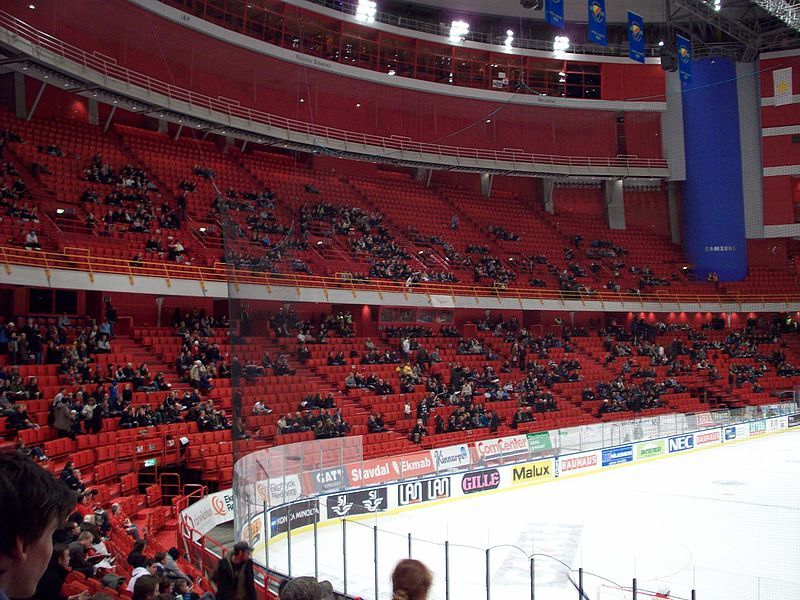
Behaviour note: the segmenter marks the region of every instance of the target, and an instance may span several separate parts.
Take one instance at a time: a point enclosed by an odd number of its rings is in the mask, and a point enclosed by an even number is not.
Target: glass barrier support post
[[[314,555],[314,573],[315,579],[319,579],[318,566],[318,524],[316,520],[313,523],[313,547]]]
[[[490,548],[487,548],[485,552],[485,576],[486,596],[486,600],[490,600]]]
[[[450,596],[450,590],[449,567],[449,542],[447,539],[444,544],[445,554],[445,599],[449,600]],[[409,534],[409,544],[411,537],[410,539],[411,534]]]
[[[263,503],[263,517],[264,529],[265,551],[265,566],[268,573],[269,571],[270,567],[269,552],[270,554],[269,543],[269,523],[267,511],[267,504],[266,499]]]
[[[376,600],[379,598],[379,574],[378,551],[378,527],[376,524],[373,528],[374,559],[374,592]]]
[[[342,519],[342,530],[343,562],[343,590],[345,595],[347,595],[348,582],[347,577],[347,555],[346,532],[346,519]]]

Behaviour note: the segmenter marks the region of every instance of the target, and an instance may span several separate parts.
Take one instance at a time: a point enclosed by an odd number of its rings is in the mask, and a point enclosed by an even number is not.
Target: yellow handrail
[[[386,280],[369,280],[365,281],[310,275],[257,272],[245,269],[231,268],[219,262],[210,267],[181,265],[164,262],[143,262],[133,270],[127,259],[92,256],[84,249],[67,247],[61,252],[26,250],[22,247],[0,246],[6,273],[11,274],[10,265],[32,266],[44,268],[49,279],[51,269],[84,271],[90,274],[101,273],[131,276],[134,270],[137,275],[164,278],[170,287],[172,279],[198,281],[203,288],[209,282],[227,282],[231,280],[239,284],[252,284],[264,286],[271,292],[273,286],[293,287],[297,290],[303,287],[324,289],[327,294],[330,290],[346,290],[354,294],[360,291],[373,291],[381,294],[394,292],[406,295],[408,291],[404,281]],[[706,304],[735,303],[739,305],[776,303],[788,306],[793,300],[784,293],[746,295],[736,291],[727,296],[719,293],[669,292],[659,290],[646,294],[600,291],[590,294],[581,294],[574,299],[585,305],[589,302],[596,302],[603,307],[607,302],[641,304],[645,302],[654,302],[662,306],[666,303],[697,303]],[[484,296],[498,299],[525,300],[555,300],[563,305],[572,298],[563,294],[560,290],[518,287],[482,286],[471,284],[428,282],[414,286],[415,290],[430,295],[434,294],[451,296],[474,297],[477,303]]]

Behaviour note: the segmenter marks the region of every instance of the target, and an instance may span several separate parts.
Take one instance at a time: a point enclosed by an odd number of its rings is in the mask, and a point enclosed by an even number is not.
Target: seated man
[[[418,419],[416,425],[411,431],[409,435],[409,439],[413,442],[418,444],[421,443],[422,439],[428,435],[427,430],[423,424],[422,419]]]

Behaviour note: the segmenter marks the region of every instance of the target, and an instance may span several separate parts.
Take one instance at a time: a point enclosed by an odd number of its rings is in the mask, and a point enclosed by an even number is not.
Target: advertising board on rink
[[[675,436],[668,438],[668,449],[669,453],[675,453],[693,449],[695,447],[693,434],[685,434],[683,435]]]
[[[525,483],[540,480],[551,479],[555,477],[552,459],[547,459],[512,466],[512,483]]]
[[[443,499],[451,497],[450,481],[450,477],[440,477],[438,478],[414,481],[400,483],[397,488],[398,490],[398,506],[405,506]]]
[[[467,444],[458,445],[435,449],[430,451],[435,471],[439,472],[450,469],[465,467],[471,464],[471,458]]]
[[[555,462],[555,476],[558,477],[568,476],[574,474],[593,470],[600,467],[601,463],[601,455],[600,451],[592,451],[558,457]]]
[[[360,463],[351,464],[346,467],[348,479],[351,487],[359,487],[385,483],[402,479],[419,477],[431,474],[435,472],[430,452],[425,451],[396,457],[389,457],[367,460]]]
[[[327,496],[326,501],[327,519],[342,518],[352,515],[375,513],[387,510],[388,506],[387,487],[359,490],[344,492]]]
[[[694,441],[695,447],[699,447],[712,444],[718,444],[722,443],[722,433],[720,429],[716,428],[697,432],[694,434]]]
[[[528,438],[524,435],[512,436],[482,440],[475,443],[475,449],[478,459],[491,460],[526,453],[529,451]]]
[[[602,449],[602,465],[603,467],[615,465],[633,461],[633,445],[626,445],[612,448]]]

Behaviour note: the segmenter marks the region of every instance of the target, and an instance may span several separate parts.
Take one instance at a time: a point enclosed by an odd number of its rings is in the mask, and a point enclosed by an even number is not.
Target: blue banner
[[[679,35],[676,35],[677,56],[679,68],[680,78],[681,80],[687,82],[692,80],[692,64],[693,54],[691,41]]]
[[[595,44],[606,46],[607,42],[606,17],[605,0],[588,0],[588,41]]]
[[[545,0],[545,16],[546,20],[549,24],[562,29],[564,28],[564,0]]]
[[[645,63],[645,54],[644,21],[643,17],[628,10],[628,27],[629,55],[632,60],[642,63]]]

